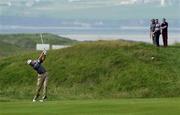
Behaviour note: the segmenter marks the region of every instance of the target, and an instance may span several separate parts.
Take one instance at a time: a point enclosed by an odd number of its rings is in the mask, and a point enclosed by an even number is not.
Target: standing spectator
[[[156,26],[155,24],[155,29],[154,33],[153,33],[155,38],[156,44],[157,47],[161,46],[159,44],[159,39],[161,32],[161,24],[160,26],[159,22],[157,18],[155,21]]]
[[[150,40],[151,38],[154,45],[156,44],[156,43],[154,34],[156,25],[155,23],[155,19],[153,19],[151,20],[150,29]]]
[[[162,36],[164,47],[167,47],[168,45],[168,23],[167,23],[165,18],[163,18],[161,26],[162,32]]]

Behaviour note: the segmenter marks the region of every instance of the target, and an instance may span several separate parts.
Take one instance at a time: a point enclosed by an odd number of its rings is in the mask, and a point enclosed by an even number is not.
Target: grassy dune
[[[41,44],[41,41],[40,34],[36,33],[38,34],[0,34],[0,57],[2,56],[4,56],[2,57],[16,54],[20,54],[29,51],[35,50],[37,42]],[[47,33],[43,33],[43,37],[44,43],[52,44],[65,45],[73,44],[77,43],[77,41],[62,37],[52,34]]]
[[[169,48],[157,48],[145,43],[121,41],[100,41],[96,42],[83,43],[69,48],[59,50],[49,51],[46,62],[44,64],[48,71],[49,75],[49,100],[54,99],[78,99],[121,98],[141,97],[145,98],[150,97],[173,97],[180,96],[180,49],[178,45],[167,47]],[[35,53],[25,54],[12,57],[5,58],[0,60],[0,96],[4,97],[20,99],[30,99],[34,93],[35,86],[36,82],[36,73],[28,66],[25,63],[28,58],[32,58],[37,59],[39,51]]]

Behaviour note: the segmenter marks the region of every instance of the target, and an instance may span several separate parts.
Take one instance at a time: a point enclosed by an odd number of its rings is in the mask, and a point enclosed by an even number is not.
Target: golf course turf
[[[48,93],[48,101],[43,103],[39,102],[33,103],[31,99],[34,95],[36,85],[37,75],[25,62],[28,58],[36,59],[40,52],[32,52],[14,56],[5,57],[0,59],[0,115],[180,115],[180,64],[180,49],[178,44],[164,48],[163,47],[157,48],[149,44],[139,42],[123,41],[97,41],[95,42],[87,42],[78,44],[71,47],[59,50],[52,50],[48,52],[47,58],[44,64],[48,71],[49,78]]]
[[[24,101],[4,102],[0,102],[0,115],[179,115],[180,113],[180,98],[155,98],[153,99],[116,99],[96,100],[63,100],[55,101],[37,102],[34,103],[30,101]]]

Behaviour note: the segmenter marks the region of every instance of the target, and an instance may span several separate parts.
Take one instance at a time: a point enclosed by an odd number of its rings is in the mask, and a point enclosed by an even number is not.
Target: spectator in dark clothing
[[[154,34],[156,25],[155,23],[155,19],[153,19],[151,20],[150,29],[150,39],[152,39],[154,46],[156,43]]]
[[[163,18],[163,20],[161,21],[163,21],[161,25],[162,35],[162,36],[164,47],[167,47],[168,45],[168,23],[167,23],[165,18]]]
[[[155,29],[154,33],[153,33],[155,38],[156,44],[157,47],[161,46],[159,44],[159,39],[161,32],[161,24],[160,26],[159,22],[157,18],[155,21],[156,26],[155,24]]]

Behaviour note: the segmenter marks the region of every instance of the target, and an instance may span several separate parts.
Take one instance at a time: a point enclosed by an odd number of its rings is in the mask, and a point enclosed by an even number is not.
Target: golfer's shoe
[[[43,96],[41,100],[38,101],[43,102],[47,99],[47,96]]]
[[[32,103],[33,102],[36,102],[38,100],[33,99]]]
[[[39,100],[39,102],[44,102],[43,98],[42,100]]]
[[[47,99],[47,96],[43,96],[42,99],[43,100]]]
[[[33,100],[37,100],[39,96],[39,94],[38,94],[34,96]]]

